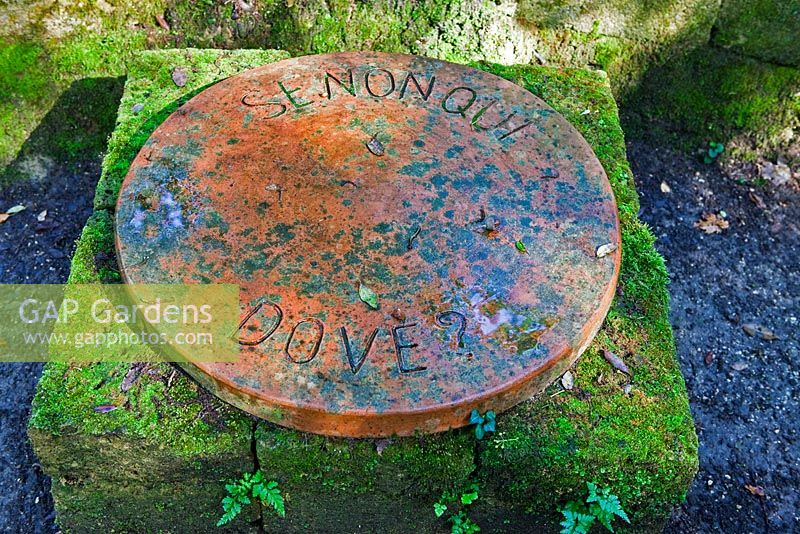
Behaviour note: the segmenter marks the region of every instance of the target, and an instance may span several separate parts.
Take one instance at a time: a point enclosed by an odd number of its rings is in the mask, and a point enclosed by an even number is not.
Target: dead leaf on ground
[[[773,341],[779,338],[774,334],[774,332],[763,326],[758,324],[752,323],[748,323],[741,325],[746,334],[750,336],[757,336],[767,341]]]
[[[765,491],[763,487],[754,485],[746,484],[744,488],[753,495],[761,497],[765,497]]]
[[[760,209],[767,209],[767,207],[764,201],[760,196],[755,193],[751,191],[749,193],[749,197],[754,204]]]
[[[732,368],[736,371],[741,371],[745,370],[748,366],[748,364],[744,362],[740,361],[733,364],[732,363]]]
[[[714,356],[713,352],[709,351],[708,351],[705,356],[705,358],[704,360],[706,365],[710,365],[713,361],[714,360]]]
[[[126,392],[131,389],[133,385],[138,378],[145,366],[145,364],[141,363],[135,363],[129,369],[121,383],[120,388],[122,392]]]
[[[0,213],[0,224],[4,223],[7,220],[11,217],[11,215],[6,213]]]
[[[630,376],[631,374],[629,369],[622,359],[612,352],[605,349],[603,349],[603,355],[606,360],[616,369]]]
[[[10,215],[12,215],[20,212],[26,209],[27,208],[23,205],[15,205],[7,210],[6,213]]]
[[[174,83],[179,87],[184,87],[188,80],[188,75],[185,69],[177,67],[173,69],[171,76]]]
[[[792,179],[792,171],[785,163],[779,162],[775,164],[766,161],[761,167],[761,176],[773,183],[774,185],[779,186],[786,184]]]
[[[705,213],[701,219],[695,223],[694,227],[699,228],[708,234],[723,233],[721,232],[729,227],[729,222],[715,213]]]
[[[671,188],[666,182],[662,181],[660,185],[660,188],[661,192],[667,194],[672,192]]]
[[[561,378],[561,382],[562,386],[565,390],[572,390],[574,387],[574,378],[571,372],[567,371]]]
[[[169,25],[162,14],[156,14],[155,18],[157,22],[161,28],[167,31],[170,31],[170,27]]]
[[[44,210],[37,215],[37,221],[41,222],[45,221],[47,214],[47,210]]]

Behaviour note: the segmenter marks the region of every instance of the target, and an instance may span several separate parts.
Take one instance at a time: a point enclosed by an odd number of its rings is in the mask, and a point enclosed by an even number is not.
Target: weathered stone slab
[[[190,361],[182,367],[225,401],[274,423],[320,434],[355,437],[377,437],[435,432],[467,425],[472,411],[502,411],[542,391],[587,347],[603,321],[614,295],[620,260],[618,210],[602,166],[580,134],[558,113],[525,89],[483,71],[417,56],[362,52],[299,57],[258,68],[220,82],[191,99],[159,126],[135,159],[122,186],[116,210],[116,244],[123,276],[127,283],[231,283],[241,287],[240,354],[236,363]]]
[[[243,470],[255,468],[251,447],[255,446],[261,470],[281,484],[287,500],[287,519],[265,516],[268,529],[291,532],[354,518],[350,528],[399,532],[446,524],[433,514],[433,504],[445,489],[461,489],[471,480],[480,486],[474,519],[485,528],[542,525],[557,531],[558,507],[571,499],[585,496],[585,482],[593,481],[613,489],[632,518],[635,530],[652,530],[683,497],[697,466],[697,443],[667,318],[666,272],[648,229],[637,220],[638,203],[607,78],[595,72],[534,67],[477,65],[522,85],[562,114],[588,139],[608,175],[619,207],[623,256],[618,294],[603,327],[573,371],[576,386],[569,392],[556,385],[498,418],[498,433],[477,443],[469,430],[384,441],[329,438],[300,433],[258,421],[253,441],[251,420],[198,390],[187,378],[165,366],[142,374],[126,392],[121,390],[130,370],[123,365],[71,367],[49,363],[35,402],[29,431],[46,471],[55,479],[53,488],[60,524],[74,531],[214,531],[225,479],[238,478]],[[272,53],[252,51],[193,51],[145,52],[133,63],[97,197],[96,212],[79,241],[71,277],[72,283],[119,279],[114,267],[111,207],[131,160],[153,130],[176,106],[175,102],[215,79],[276,58]],[[624,359],[632,371],[631,378],[613,371],[600,352],[609,349]],[[187,67],[189,84],[177,91],[171,76],[174,66]],[[93,410],[104,403],[119,407],[106,414]],[[144,103],[144,113],[131,113],[136,103]],[[250,528],[243,518],[233,528]]]

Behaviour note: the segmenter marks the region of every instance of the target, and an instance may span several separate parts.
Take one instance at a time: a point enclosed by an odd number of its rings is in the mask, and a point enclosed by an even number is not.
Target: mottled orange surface
[[[248,71],[210,87],[184,105],[157,129],[135,160],[120,192],[116,221],[118,254],[125,279],[133,283],[236,283],[242,287],[241,357],[239,363],[189,363],[186,370],[220,397],[258,416],[307,431],[344,436],[379,436],[439,431],[466,424],[471,410],[503,410],[543,389],[573,362],[598,330],[613,297],[620,260],[619,250],[599,259],[595,250],[606,243],[620,244],[617,210],[608,180],[587,143],[567,121],[534,95],[507,81],[474,69],[421,57],[372,53],[349,53],[295,58]]]

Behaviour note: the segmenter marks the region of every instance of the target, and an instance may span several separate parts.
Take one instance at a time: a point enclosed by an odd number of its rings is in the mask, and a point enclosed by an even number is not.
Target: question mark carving
[[[451,310],[450,310],[437,314],[435,320],[437,325],[446,329],[451,327],[457,324],[457,335],[451,342],[451,348],[455,349],[457,354],[466,354],[471,355],[471,353],[462,350],[465,346],[463,338],[466,328],[466,318],[462,313]]]

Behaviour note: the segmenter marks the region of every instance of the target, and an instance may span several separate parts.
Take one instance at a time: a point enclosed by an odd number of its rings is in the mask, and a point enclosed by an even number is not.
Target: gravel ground
[[[629,154],[641,199],[641,218],[652,227],[671,274],[671,317],[681,366],[685,376],[700,441],[700,469],[684,505],[674,515],[667,530],[676,533],[705,532],[800,532],[800,443],[798,439],[800,404],[800,373],[794,364],[800,361],[798,334],[800,315],[800,198],[796,185],[775,186],[757,178],[757,169],[741,165],[723,173],[717,165],[706,165],[691,158],[649,145],[635,142],[629,145]],[[693,225],[705,214],[725,212],[729,228],[710,235]],[[755,324],[771,330],[779,339],[770,341],[745,333],[744,325]],[[672,192],[662,192],[662,181]]]
[[[64,283],[69,275],[69,257],[86,219],[92,214],[91,202],[99,171],[99,163],[93,162],[72,170],[49,169],[46,180],[16,184],[0,193],[0,212],[20,203],[27,208],[0,225],[0,283]],[[49,491],[50,481],[42,472],[28,441],[25,429],[36,384],[41,373],[42,363],[0,363],[0,533],[38,533],[55,531],[53,504]],[[43,210],[48,210],[43,222],[36,219]]]
[[[800,196],[794,187],[758,183],[756,170],[743,166],[727,172],[689,157],[642,142],[630,142],[629,152],[642,202],[642,218],[652,226],[671,273],[672,317],[681,366],[684,372],[700,439],[700,471],[685,503],[674,514],[666,530],[671,533],[712,532],[788,532],[800,529],[799,448],[798,442],[800,375],[791,363],[799,359],[797,327],[800,316]],[[91,196],[99,171],[95,161],[75,171],[51,171],[46,181],[19,185],[0,193],[0,209],[23,203],[28,208],[0,226],[0,283],[58,283],[66,280],[73,243],[91,210]],[[41,368],[40,364],[0,364],[0,532],[51,532],[55,530],[49,482],[37,465],[24,431],[31,400]],[[726,212],[730,227],[717,234],[707,234],[693,225],[704,213]],[[750,322],[772,330],[779,339],[771,341],[747,334],[742,327]],[[49,210],[43,226],[35,218],[44,209]],[[663,193],[662,181],[672,189]]]

